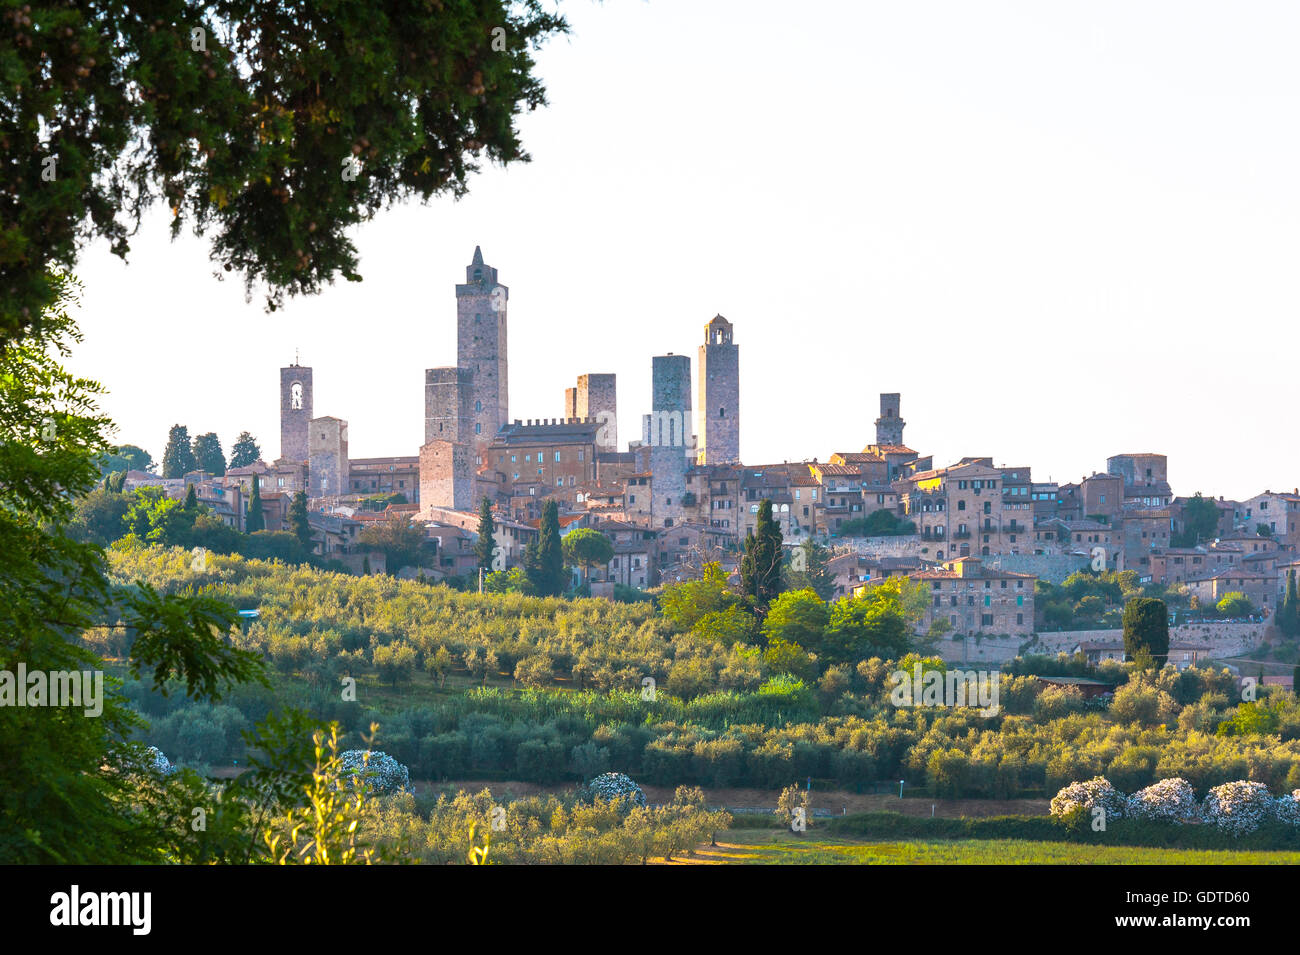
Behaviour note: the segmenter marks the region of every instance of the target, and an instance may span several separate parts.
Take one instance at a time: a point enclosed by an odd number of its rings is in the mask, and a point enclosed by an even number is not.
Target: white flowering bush
[[[410,787],[409,772],[408,767],[397,762],[394,758],[383,752],[355,750],[349,750],[340,754],[340,775],[344,777],[355,775],[360,777],[366,784],[370,792],[380,795],[408,791]]]
[[[1257,782],[1237,781],[1214,787],[1207,795],[1202,808],[1202,814],[1205,821],[1233,834],[1238,835],[1254,832],[1263,823],[1276,816],[1275,800],[1265,785]]]
[[[607,802],[621,801],[625,809],[636,807],[646,808],[647,804],[644,792],[630,777],[621,773],[608,772],[595,777],[580,792],[580,797],[587,801],[597,797]]]
[[[167,775],[177,771],[177,767],[173,765],[157,747],[149,746],[146,751],[146,755],[145,766],[163,775]]]
[[[1274,804],[1274,814],[1279,821],[1292,825],[1300,825],[1300,790],[1296,790],[1277,798]]]
[[[1126,809],[1129,817],[1134,819],[1180,823],[1199,819],[1199,808],[1194,789],[1184,778],[1171,778],[1161,780],[1129,797]]]
[[[1099,776],[1085,782],[1075,782],[1061,789],[1051,801],[1050,814],[1060,821],[1076,816],[1080,808],[1089,814],[1096,807],[1103,808],[1107,819],[1120,819],[1125,815],[1127,800],[1124,794],[1115,789],[1109,781],[1103,777]]]

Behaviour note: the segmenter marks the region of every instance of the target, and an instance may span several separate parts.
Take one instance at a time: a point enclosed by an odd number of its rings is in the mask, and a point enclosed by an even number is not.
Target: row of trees
[[[605,566],[612,560],[614,553],[613,543],[605,535],[591,528],[577,528],[562,537],[557,501],[551,500],[544,502],[538,537],[527,545],[523,557],[522,575],[516,574],[513,579],[504,574],[504,555],[496,538],[497,526],[489,499],[485,496],[480,501],[477,537],[474,547],[477,565],[484,575],[501,574],[513,585],[511,589],[530,595],[548,597],[561,595],[569,590],[569,575],[565,565],[582,567],[586,577],[593,567]]]
[[[122,490],[122,472],[115,472],[89,493],[79,497],[72,506],[67,532],[77,540],[104,547],[129,536],[144,544],[186,548],[201,547],[218,554],[239,554],[252,558],[273,558],[295,563],[309,561],[314,545],[305,492],[299,491],[292,500],[289,512],[289,532],[267,532],[259,492],[254,481],[244,533],[236,530],[198,501],[191,484],[183,501],[168,497],[160,487],[143,487],[127,492]]]
[[[247,467],[261,458],[261,451],[256,439],[247,431],[241,432],[233,445],[230,459],[228,463],[217,435],[213,432],[197,435],[191,440],[187,426],[177,423],[170,430],[162,461],[162,477],[170,479],[179,478],[192,471],[203,470],[217,476],[225,475],[227,468]]]

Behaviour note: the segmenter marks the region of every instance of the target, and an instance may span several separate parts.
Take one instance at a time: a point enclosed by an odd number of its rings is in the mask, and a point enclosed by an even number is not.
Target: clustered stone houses
[[[616,375],[584,373],[563,394],[564,417],[512,419],[508,415],[507,289],[476,247],[464,284],[457,284],[457,364],[425,371],[425,443],[414,456],[350,459],[346,420],[313,416],[313,369],[295,363],[280,371],[281,458],[230,471],[223,479],[191,475],[202,501],[241,528],[249,480],[259,480],[268,529],[284,526],[292,493],[306,489],[322,552],[355,558],[359,528],[387,516],[360,508],[361,498],[401,493],[408,503],[391,506],[424,524],[437,556],[431,576],[472,573],[479,501],[491,500],[506,566],[515,565],[538,530],[544,501],[558,502],[562,534],[583,526],[598,529],[614,542],[615,558],[589,576],[594,586],[646,588],[692,575],[709,559],[735,570],[744,538],[755,526],[760,501],[768,499],[787,545],[813,538],[832,546],[838,595],[903,574],[932,588],[931,618],[945,616],[957,633],[1032,633],[1034,579],[1060,580],[1086,566],[1136,570],[1144,581],[1184,584],[1205,603],[1239,590],[1267,613],[1277,605],[1288,570],[1300,568],[1300,492],[1266,492],[1246,501],[1214,500],[1219,512],[1218,538],[1193,547],[1173,547],[1188,499],[1174,496],[1162,453],[1119,454],[1107,459],[1106,470],[1067,484],[1034,480],[1030,466],[998,466],[991,457],[966,457],[944,467],[906,446],[899,394],[882,394],[873,442],[856,451],[835,451],[824,460],[763,464],[740,461],[739,351],[731,322],[719,315],[707,323],[696,356],[695,388],[688,354],[652,357],[652,393],[639,440],[618,441]],[[841,537],[842,525],[879,511],[914,525],[914,534],[873,538]]]

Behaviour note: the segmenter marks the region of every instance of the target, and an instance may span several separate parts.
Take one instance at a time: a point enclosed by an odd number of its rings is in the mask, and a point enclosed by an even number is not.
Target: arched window
[[[481,400],[475,402],[475,412],[482,412],[482,404]]]
[[[718,413],[718,417],[721,418],[725,417],[725,408],[720,406]]]
[[[303,388],[300,382],[295,381],[291,385],[291,409],[296,410],[302,409],[303,405]]]

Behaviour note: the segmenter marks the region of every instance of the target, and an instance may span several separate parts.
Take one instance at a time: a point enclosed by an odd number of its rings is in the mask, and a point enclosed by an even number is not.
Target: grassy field
[[[718,835],[716,847],[703,846],[692,857],[676,858],[672,864],[924,864],[1135,864],[1174,864],[1197,865],[1235,864],[1300,864],[1300,853],[1285,851],[1202,851],[1171,849],[1099,846],[1020,840],[951,840],[876,842],[821,836],[811,832],[801,835],[783,830],[729,830]]]

